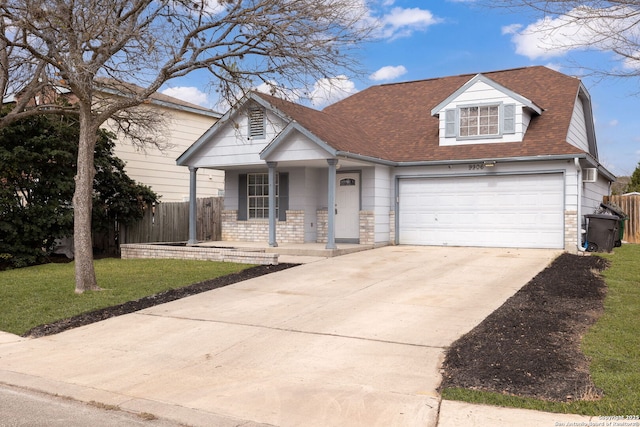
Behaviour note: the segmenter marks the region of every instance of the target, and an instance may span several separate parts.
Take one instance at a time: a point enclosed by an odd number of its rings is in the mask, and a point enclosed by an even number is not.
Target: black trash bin
[[[587,251],[594,252],[612,252],[615,243],[618,239],[620,218],[616,215],[598,214],[594,214],[590,215],[585,215],[588,221],[587,230]]]
[[[611,213],[619,217],[619,231],[617,239],[614,243],[614,247],[619,247],[622,245],[622,241],[624,237],[625,223],[628,218],[625,212],[622,211],[617,205],[601,203],[600,207],[604,210],[605,213]]]

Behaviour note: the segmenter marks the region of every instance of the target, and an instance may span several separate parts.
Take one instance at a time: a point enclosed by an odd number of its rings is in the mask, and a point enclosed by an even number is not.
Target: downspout
[[[197,238],[196,224],[197,222],[197,193],[196,189],[197,181],[197,175],[196,175],[198,168],[196,167],[189,166],[190,178],[190,188],[189,205],[188,240],[187,245],[194,245],[198,243]]]
[[[577,226],[577,247],[579,252],[583,252],[586,250],[583,246],[582,241],[582,216],[581,212],[582,198],[582,169],[579,162],[579,158],[574,158],[574,162],[577,170]]]

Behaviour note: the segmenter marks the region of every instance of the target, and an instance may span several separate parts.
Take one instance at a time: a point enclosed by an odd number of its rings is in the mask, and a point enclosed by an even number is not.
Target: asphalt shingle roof
[[[570,144],[566,140],[580,85],[580,80],[540,66],[494,72],[481,73],[486,77],[531,101],[543,109],[541,116],[534,116],[522,142],[477,144],[458,146],[439,146],[439,118],[431,116],[431,110],[476,75],[471,74],[410,82],[373,86],[319,111],[264,94],[257,94],[328,144],[338,150],[398,162],[434,161],[583,154],[582,150]]]

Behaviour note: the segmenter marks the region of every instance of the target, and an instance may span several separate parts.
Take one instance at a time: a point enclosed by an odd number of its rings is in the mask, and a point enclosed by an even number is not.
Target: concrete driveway
[[[138,412],[145,412],[196,426],[268,425],[287,426],[436,426],[440,400],[436,391],[440,378],[439,369],[445,348],[491,313],[558,255],[558,251],[537,250],[392,246],[314,262],[49,337],[29,340],[3,335],[0,340],[0,382],[26,387],[87,401],[95,401]]]

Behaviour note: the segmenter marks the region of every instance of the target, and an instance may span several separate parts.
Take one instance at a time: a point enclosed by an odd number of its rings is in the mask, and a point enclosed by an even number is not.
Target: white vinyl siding
[[[439,145],[444,146],[485,143],[521,142],[530,120],[530,112],[524,108],[522,103],[484,82],[477,82],[460,95],[450,100],[439,113],[440,121],[440,132]],[[476,120],[471,123],[464,115],[472,109],[476,112]],[[476,130],[471,130],[474,125]]]
[[[587,152],[590,152],[585,119],[584,108],[582,102],[578,99],[574,106],[574,110],[572,116],[567,136],[567,142]]]

